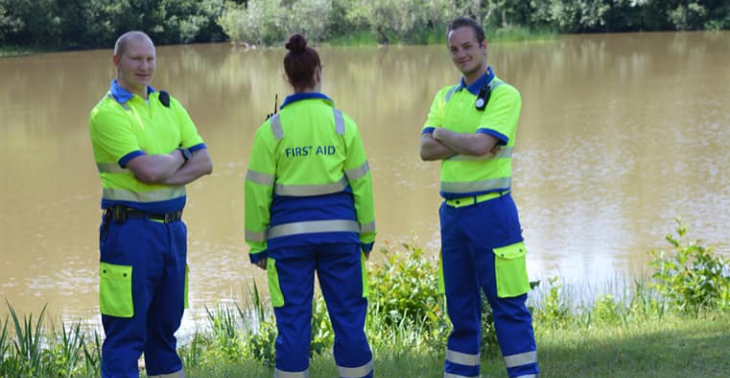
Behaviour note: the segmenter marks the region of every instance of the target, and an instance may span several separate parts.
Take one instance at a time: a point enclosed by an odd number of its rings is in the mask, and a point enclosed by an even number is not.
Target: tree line
[[[690,30],[717,30],[730,29],[730,2],[723,0],[232,0],[0,0],[0,46],[35,46],[66,49],[109,48],[117,36],[128,30],[144,30],[159,44],[225,41],[269,46],[281,42],[291,33],[302,32],[314,41],[328,41],[344,37],[366,34],[379,43],[425,43],[441,40],[446,22],[457,15],[470,15],[482,22],[490,29],[521,28],[562,33]]]

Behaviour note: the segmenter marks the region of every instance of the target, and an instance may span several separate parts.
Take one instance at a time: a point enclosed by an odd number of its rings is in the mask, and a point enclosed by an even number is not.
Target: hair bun
[[[301,53],[305,51],[307,46],[307,40],[303,35],[299,34],[295,34],[290,37],[289,41],[285,44],[286,49],[296,54]]]

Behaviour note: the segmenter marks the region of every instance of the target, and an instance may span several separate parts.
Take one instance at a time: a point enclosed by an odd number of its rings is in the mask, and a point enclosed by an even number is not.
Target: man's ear
[[[112,58],[113,63],[116,68],[118,68],[118,67],[121,57],[117,55],[113,55]]]

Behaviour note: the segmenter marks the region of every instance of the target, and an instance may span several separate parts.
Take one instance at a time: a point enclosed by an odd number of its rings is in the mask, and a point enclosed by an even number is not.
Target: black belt
[[[105,219],[112,220],[117,223],[123,223],[129,219],[147,219],[164,223],[169,223],[181,220],[182,216],[182,210],[165,214],[148,213],[134,209],[121,206],[113,206],[113,207],[105,209],[104,214]]]

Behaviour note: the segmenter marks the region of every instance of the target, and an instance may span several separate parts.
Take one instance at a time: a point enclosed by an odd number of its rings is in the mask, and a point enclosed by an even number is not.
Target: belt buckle
[[[174,221],[174,219],[173,219],[175,214],[173,213],[167,213],[165,214],[164,215],[164,223],[170,223]]]

